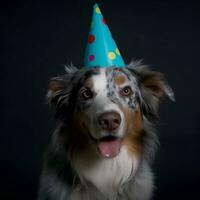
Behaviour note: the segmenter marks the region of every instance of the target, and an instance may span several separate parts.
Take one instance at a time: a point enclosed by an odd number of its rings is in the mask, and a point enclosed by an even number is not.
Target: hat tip
[[[93,5],[94,8],[98,7],[98,3],[94,3],[94,7]]]
[[[125,67],[125,64],[123,59],[112,36],[110,31],[104,18],[101,13],[100,9],[97,3],[95,2],[94,2],[92,22],[91,23],[90,31],[88,40],[85,54],[84,59],[84,63],[85,67],[115,67],[113,66],[120,67]]]

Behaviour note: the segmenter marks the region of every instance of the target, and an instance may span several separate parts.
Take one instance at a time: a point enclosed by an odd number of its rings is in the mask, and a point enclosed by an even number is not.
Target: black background
[[[39,175],[41,170],[43,152],[48,143],[55,124],[53,117],[53,113],[46,104],[45,97],[49,77],[64,73],[63,64],[73,64],[79,67],[83,66],[83,57],[91,19],[93,2],[88,0],[40,1],[7,1],[0,3],[1,43],[1,59],[0,63],[1,87],[1,109],[0,156],[1,160],[0,167],[0,200],[36,200]],[[200,4],[190,1],[158,1],[148,0],[144,1],[124,0],[119,1],[113,0],[101,0],[99,5],[127,64],[133,58],[142,59],[156,70],[163,72],[174,91],[176,96],[176,104],[165,99],[160,109],[161,119],[158,127],[161,144],[154,163],[154,171],[156,175],[156,182],[155,199],[164,200],[174,199],[179,200],[200,199],[199,185],[200,171],[199,118],[200,110],[199,79],[200,67],[199,63],[200,51]]]

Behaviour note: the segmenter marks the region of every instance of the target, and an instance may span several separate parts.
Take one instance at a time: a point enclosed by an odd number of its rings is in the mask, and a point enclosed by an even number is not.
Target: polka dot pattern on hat
[[[100,7],[96,7],[95,12],[96,10],[96,13],[100,14],[101,12],[99,8]]]
[[[105,19],[106,18],[102,18],[102,22],[106,25],[107,25],[107,23]]]
[[[113,38],[106,21],[101,12],[100,9],[97,4],[94,4],[93,16],[90,27],[90,31],[87,44],[86,53],[85,51],[84,65],[87,67],[111,67],[109,66],[125,67],[125,63]]]
[[[90,44],[94,42],[95,40],[95,36],[93,35],[89,35],[88,41]]]
[[[115,52],[119,55],[120,55],[120,52],[118,48],[116,48]]]
[[[111,60],[114,60],[116,58],[116,54],[114,52],[110,52],[109,51],[108,56]]]
[[[89,61],[94,61],[95,59],[95,57],[92,53],[89,57]]]

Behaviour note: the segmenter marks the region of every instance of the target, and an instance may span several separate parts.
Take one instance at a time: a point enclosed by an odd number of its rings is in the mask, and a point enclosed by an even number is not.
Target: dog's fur
[[[56,105],[56,116],[59,121],[59,125],[53,135],[51,143],[47,152],[42,173],[38,200],[147,200],[151,198],[154,185],[153,176],[150,166],[158,141],[153,125],[158,118],[157,112],[159,103],[163,95],[167,95],[170,99],[174,99],[173,92],[166,83],[162,74],[151,70],[139,62],[132,62],[124,68],[111,67],[107,68],[83,68],[79,70],[72,66],[66,67],[66,74],[62,76],[51,79],[47,96],[50,103]],[[110,135],[114,137],[120,138],[122,142],[118,153],[113,157],[102,156],[97,147],[97,141]],[[101,129],[98,125],[97,119],[100,114],[112,111],[118,112],[121,118],[121,123],[118,129],[114,131],[106,131]],[[83,99],[81,93],[85,88],[89,89],[92,94],[91,99]],[[127,86],[129,87],[129,95],[122,94],[122,89]]]

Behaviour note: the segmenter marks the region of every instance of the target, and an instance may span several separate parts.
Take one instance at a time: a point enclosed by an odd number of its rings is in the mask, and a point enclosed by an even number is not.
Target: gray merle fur
[[[73,138],[73,133],[76,127],[71,117],[76,109],[77,104],[81,104],[81,102],[77,102],[77,94],[85,79],[95,74],[99,73],[99,69],[84,69],[78,70],[73,67],[66,67],[67,75],[54,78],[62,82],[63,86],[62,90],[48,94],[49,102],[55,105],[56,109],[56,116],[59,121],[59,124],[56,130],[52,136],[51,142],[47,151],[44,162],[43,169],[41,176],[40,186],[38,200],[69,200],[69,196],[73,192],[74,188],[81,187],[82,183],[74,169],[70,153],[70,148]],[[120,103],[119,97],[116,94],[113,79],[115,73],[125,73],[130,81],[134,78],[136,81],[134,88],[137,84],[135,96],[130,99],[129,104],[133,109],[137,101],[140,104],[144,118],[144,127],[142,131],[143,138],[142,143],[144,151],[143,159],[147,162],[151,162],[153,156],[158,142],[157,136],[155,132],[152,119],[157,118],[157,112],[158,102],[153,94],[158,90],[162,89],[165,94],[173,100],[174,98],[172,90],[166,84],[161,88],[146,88],[144,84],[143,84],[146,79],[158,75],[146,67],[142,66],[140,62],[132,62],[123,69],[108,68],[107,72],[108,80],[108,85],[109,91],[108,95],[111,100],[116,103]],[[129,188],[134,185],[134,178],[125,184],[119,193],[118,199],[125,200],[131,200],[132,192]],[[92,200],[97,196],[102,200],[100,192],[95,187],[91,187],[91,195],[93,195]],[[78,109],[83,109],[89,105],[82,104]],[[141,167],[138,173],[143,170]],[[159,78],[164,78],[160,76]]]

